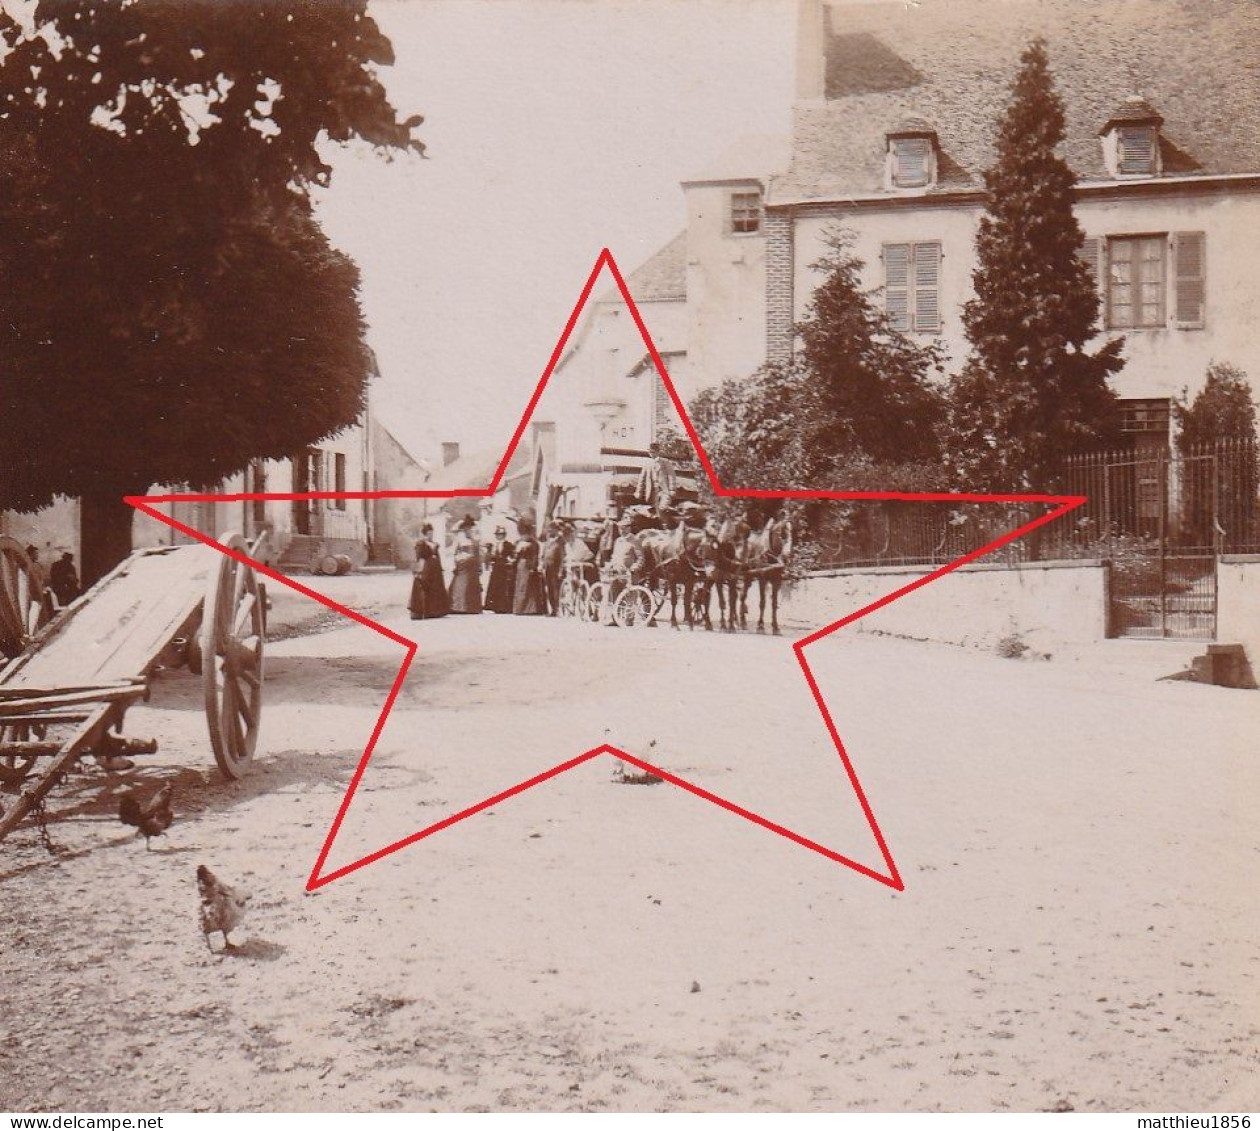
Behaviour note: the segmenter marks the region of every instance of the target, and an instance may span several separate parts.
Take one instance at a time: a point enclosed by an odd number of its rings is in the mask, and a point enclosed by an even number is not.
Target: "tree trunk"
[[[121,500],[124,492],[101,491],[82,496],[80,500],[80,557],[81,583],[84,589],[93,584],[131,553],[134,509]]]

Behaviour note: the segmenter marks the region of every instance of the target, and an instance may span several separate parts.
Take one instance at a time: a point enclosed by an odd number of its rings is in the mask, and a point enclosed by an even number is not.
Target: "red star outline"
[[[899,892],[906,888],[805,655],[806,647],[1085,504],[1086,496],[1038,494],[920,493],[885,491],[779,491],[722,487],[610,250],[602,249],[488,487],[441,491],[401,491],[201,494],[193,493],[128,496],[123,500],[140,512],[236,560],[402,646],[405,655],[307,881],[306,891],[316,890],[604,754],[612,755],[761,827]],[[1052,508],[1045,514],[911,582],[791,645],[888,871],[884,874],[605,742],[395,842],[325,874],[323,869],[418,649],[418,643],[190,527],[155,509],[154,504],[181,502],[299,501],[493,497],[499,486],[598,279],[605,267],[610,271],[716,495],[725,498],[895,501],[973,503],[1044,503]]]

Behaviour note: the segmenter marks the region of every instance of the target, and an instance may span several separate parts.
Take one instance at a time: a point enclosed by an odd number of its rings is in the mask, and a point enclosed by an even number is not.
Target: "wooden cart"
[[[202,680],[210,740],[216,762],[224,776],[235,779],[246,773],[254,754],[261,715],[266,596],[252,568],[201,543],[137,551],[66,608],[55,611],[38,571],[17,541],[0,537],[0,782],[18,795],[0,794],[0,841],[43,802],[46,795],[75,763],[88,754],[104,759],[157,752],[156,742],[123,738],[121,731],[127,708],[148,696],[150,678],[157,669],[185,666]],[[255,558],[260,547],[234,534],[219,539],[226,548]]]

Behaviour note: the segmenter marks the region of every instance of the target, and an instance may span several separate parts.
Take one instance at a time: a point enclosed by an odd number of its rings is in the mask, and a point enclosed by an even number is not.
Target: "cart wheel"
[[[52,618],[52,606],[45,596],[46,588],[40,571],[30,559],[21,543],[9,536],[0,536],[0,656],[13,657],[21,653],[32,636]]]
[[[231,780],[242,777],[247,771],[255,751],[262,707],[264,632],[264,609],[254,569],[233,558],[222,554],[217,570],[212,571],[205,597],[201,636],[201,663],[207,721],[215,759],[222,773]],[[249,550],[241,535],[225,535],[219,540],[228,549],[244,554]]]
[[[11,785],[20,785],[34,767],[37,760],[35,756],[0,755],[0,784]],[[0,749],[7,742],[20,742],[44,738],[48,729],[45,725],[16,724],[8,726],[0,726]]]
[[[614,618],[619,626],[624,628],[645,627],[650,624],[656,609],[654,597],[646,587],[639,585],[633,585],[627,587],[618,597],[614,610]]]

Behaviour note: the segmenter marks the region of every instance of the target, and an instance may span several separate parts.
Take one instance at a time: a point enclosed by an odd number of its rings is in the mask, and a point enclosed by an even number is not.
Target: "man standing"
[[[638,499],[659,511],[671,505],[677,488],[677,480],[674,462],[662,454],[659,443],[653,442],[649,447],[651,462],[641,473],[636,493]]]
[[[565,545],[559,525],[553,521],[547,525],[546,538],[542,550],[542,569],[543,573],[547,615],[555,617],[559,615],[559,598],[562,576]]]
[[[67,551],[49,568],[49,583],[57,599],[59,606],[64,607],[72,602],[79,595],[80,585],[72,554]]]

